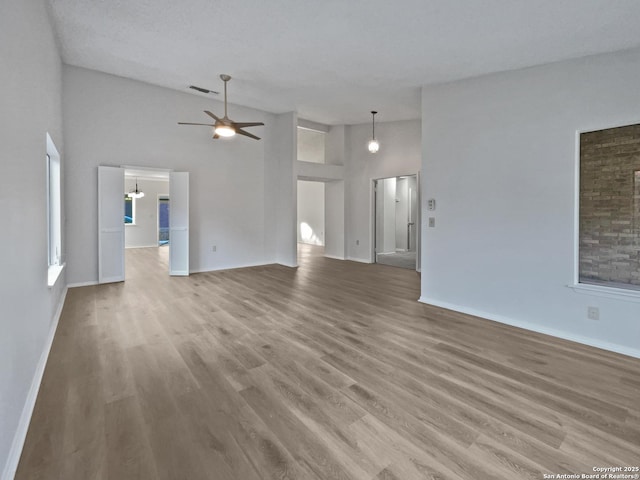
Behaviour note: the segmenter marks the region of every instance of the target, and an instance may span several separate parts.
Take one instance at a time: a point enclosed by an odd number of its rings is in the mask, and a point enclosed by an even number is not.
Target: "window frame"
[[[50,288],[54,286],[61,273],[65,265],[63,261],[62,216],[62,167],[60,155],[49,133],[46,133],[46,150],[45,159],[46,181],[46,206],[47,228],[47,283]]]
[[[581,135],[587,133],[639,124],[640,124],[640,118],[635,117],[620,120],[602,125],[586,125],[575,130],[574,147],[574,258],[573,284],[566,285],[576,293],[628,301],[636,303],[640,303],[640,290],[622,288],[611,286],[593,284],[580,282],[580,172],[581,168],[580,155]]]

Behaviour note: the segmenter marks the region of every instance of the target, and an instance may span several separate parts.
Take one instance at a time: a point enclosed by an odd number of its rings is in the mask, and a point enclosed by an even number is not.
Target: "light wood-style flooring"
[[[46,369],[16,479],[97,479],[236,480],[281,479],[402,479],[542,479],[544,474],[590,474],[595,466],[640,465],[640,360],[420,304],[418,275],[413,271],[323,258],[318,247],[303,246],[300,251],[300,268],[293,269],[275,265],[199,274],[184,278],[168,277],[166,248],[127,250],[127,279],[125,283],[70,289]]]

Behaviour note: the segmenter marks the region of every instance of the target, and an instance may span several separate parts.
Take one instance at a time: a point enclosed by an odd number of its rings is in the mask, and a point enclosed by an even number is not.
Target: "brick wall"
[[[580,134],[580,235],[579,274],[580,282],[602,284],[613,286],[640,289],[640,124]]]

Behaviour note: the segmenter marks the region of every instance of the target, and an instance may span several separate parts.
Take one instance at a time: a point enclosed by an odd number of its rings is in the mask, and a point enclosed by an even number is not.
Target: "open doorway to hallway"
[[[162,176],[169,181],[169,193],[172,207],[169,225],[171,248],[167,247],[169,262],[168,274],[174,276],[189,276],[189,173],[138,167],[130,167],[98,166],[98,283],[109,283],[125,281],[125,250],[133,248],[158,248],[157,198],[168,193],[149,193],[155,181],[160,182]],[[149,214],[149,201],[144,202],[145,197],[151,198],[152,210]],[[148,182],[147,188],[140,184],[143,180]],[[143,229],[143,224],[152,227]]]
[[[374,257],[376,263],[411,269],[417,269],[419,219],[418,210],[418,184],[416,175],[407,175],[374,180],[375,204],[374,218],[375,226],[374,245],[375,253]]]
[[[297,242],[299,243],[320,246],[324,247],[325,243],[325,184],[320,181],[314,181],[298,180],[297,189]]]
[[[169,172],[164,170],[125,168],[124,175],[125,223],[125,273],[127,281],[134,278],[137,272],[142,272],[146,271],[144,263],[149,263],[148,268],[155,267],[159,263],[168,272],[168,262],[170,250],[169,219],[169,201],[170,183]],[[131,192],[135,193],[137,188],[138,194],[132,196]]]

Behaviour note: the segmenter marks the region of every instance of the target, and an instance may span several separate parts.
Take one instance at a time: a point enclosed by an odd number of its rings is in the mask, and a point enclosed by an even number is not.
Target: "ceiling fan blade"
[[[204,111],[204,113],[215,119],[217,121],[221,121],[221,119],[211,112],[209,111]]]
[[[195,125],[210,126],[214,126],[214,124],[195,123],[183,122],[178,122],[179,125]]]
[[[260,140],[260,137],[257,137],[257,136],[243,130],[239,128],[236,128],[236,133],[242,135],[258,140]]]
[[[206,94],[215,94],[215,95],[219,94],[219,92],[196,86],[190,85],[189,88]]]
[[[234,122],[233,125],[238,128],[242,128],[256,126],[262,126],[265,124],[262,122]]]

